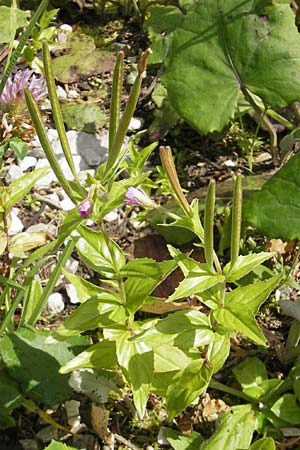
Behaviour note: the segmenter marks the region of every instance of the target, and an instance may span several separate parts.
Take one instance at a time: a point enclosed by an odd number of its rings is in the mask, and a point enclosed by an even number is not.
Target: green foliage
[[[47,450],[75,450],[75,448],[73,447],[67,446],[67,445],[60,442],[59,442],[52,440],[50,444],[44,449]]]
[[[182,24],[174,31],[172,43],[166,62],[166,69],[162,79],[167,89],[173,105],[183,118],[197,130],[203,133],[222,129],[234,115],[241,91],[248,101],[252,94],[259,96],[266,104],[274,106],[284,106],[299,98],[299,82],[296,74],[299,70],[298,55],[300,46],[300,39],[295,23],[294,15],[288,3],[278,3],[259,1],[254,4],[250,0],[242,3],[232,0],[223,2],[207,0],[198,4],[185,15]]]
[[[28,12],[23,11],[17,8],[16,11],[14,8],[6,6],[0,6],[0,45],[12,42],[11,41],[11,37],[15,35],[17,29],[24,27],[28,24]],[[11,26],[6,26],[9,24]]]
[[[100,110],[99,106],[86,102],[84,103],[74,103],[66,104],[62,106],[62,110],[64,121],[69,129],[73,129],[83,131],[89,133],[95,133],[99,128],[105,124],[106,120],[105,114]]]
[[[261,232],[269,237],[280,238],[285,241],[300,238],[299,229],[299,188],[300,182],[299,177],[300,159],[298,154],[292,158],[265,183],[260,191],[254,194],[250,200],[245,205],[245,218]]]

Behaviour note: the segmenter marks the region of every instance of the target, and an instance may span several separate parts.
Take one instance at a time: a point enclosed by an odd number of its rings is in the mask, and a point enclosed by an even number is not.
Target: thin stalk
[[[147,60],[148,57],[151,52],[148,48],[141,56],[138,66],[138,73],[135,81],[132,87],[127,104],[125,108],[124,112],[120,121],[111,147],[105,169],[104,178],[105,180],[109,175],[111,170],[115,165],[118,159],[123,142],[129,126],[130,121],[132,117],[136,107],[140,91],[142,80],[142,75],[146,68]]]
[[[42,0],[39,6],[33,16],[29,24],[23,34],[21,38],[17,47],[13,53],[5,69],[0,85],[0,96],[4,88],[5,84],[15,65],[19,57],[28,38],[31,34],[34,27],[41,15],[46,9],[48,4],[48,0]]]
[[[15,311],[18,305],[21,301],[24,294],[24,291],[19,291],[14,300],[11,304],[9,309],[7,309],[4,319],[0,327],[0,337],[6,329],[12,327],[13,319]]]
[[[215,181],[211,180],[209,184],[207,193],[206,198],[205,210],[204,219],[204,247],[205,259],[209,269],[213,274],[215,272],[214,267],[214,237],[213,233],[214,221],[215,196]]]
[[[65,265],[71,255],[75,245],[74,240],[70,239],[67,243],[59,259],[58,260],[54,270],[47,284],[44,289],[41,297],[35,309],[32,314],[30,319],[28,322],[29,325],[34,325],[39,318],[46,304],[48,297],[53,290],[61,274],[62,269]]]
[[[231,238],[231,251],[230,255],[231,259],[231,267],[233,266],[239,255],[240,244],[241,228],[242,206],[242,195],[241,176],[237,174],[235,178],[233,198],[232,213]]]
[[[37,104],[27,87],[24,91],[25,95],[26,103],[31,116],[32,121],[38,136],[43,149],[51,167],[55,174],[61,186],[72,201],[73,201],[76,205],[77,201],[72,190],[68,181],[65,177],[60,165],[57,160],[54,152],[52,148],[44,127],[40,111]]]
[[[219,390],[220,391],[230,394],[247,401],[247,402],[252,403],[259,403],[259,400],[251,397],[237,389],[230,387],[219,382],[214,379],[211,379],[209,386],[210,388]]]
[[[80,184],[76,171],[68,140],[67,137],[60,106],[57,94],[52,65],[51,58],[48,46],[47,41],[43,41],[43,60],[45,76],[49,97],[49,99],[51,104],[54,122],[58,133],[63,152],[71,171],[75,181]]]
[[[168,178],[170,184],[173,190],[173,193],[178,203],[187,216],[191,217],[192,213],[190,206],[184,194],[180,185],[177,173],[172,155],[171,149],[168,145],[167,147],[162,146],[159,148],[160,152],[160,157],[164,168]]]
[[[109,136],[109,151],[111,154],[113,144],[119,124],[120,116],[121,95],[123,78],[124,52],[120,51],[117,56],[117,59],[113,75],[110,108]]]

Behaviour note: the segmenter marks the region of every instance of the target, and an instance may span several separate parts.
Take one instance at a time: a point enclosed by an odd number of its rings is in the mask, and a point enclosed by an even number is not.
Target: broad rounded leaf
[[[166,64],[166,71],[162,79],[167,88],[172,103],[175,108],[189,124],[199,131],[205,133],[215,130],[221,130],[229,120],[233,117],[241,90],[246,89],[250,92],[259,96],[265,102],[274,106],[284,106],[299,98],[300,84],[300,38],[295,23],[295,17],[288,2],[274,2],[262,0],[246,0],[242,2],[235,0],[203,0],[187,13],[181,26],[174,33],[172,45]]]
[[[300,238],[300,217],[299,213],[300,205],[300,155],[298,153],[286,163],[286,164],[267,181],[259,192],[255,193],[251,199],[245,204],[244,211],[245,218],[262,233],[271,238],[280,238],[285,241]]]

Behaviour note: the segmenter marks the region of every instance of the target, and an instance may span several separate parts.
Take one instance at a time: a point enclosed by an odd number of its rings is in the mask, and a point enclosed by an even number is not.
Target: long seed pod
[[[45,76],[48,90],[49,97],[52,109],[53,118],[58,134],[62,148],[65,157],[75,180],[79,183],[79,182],[70,148],[66,133],[61,110],[57,94],[52,65],[51,58],[48,46],[47,41],[43,41],[43,60]]]
[[[42,119],[40,111],[36,102],[33,97],[28,88],[24,89],[26,103],[34,126],[40,141],[42,147],[48,160],[50,165],[63,189],[72,201],[76,204],[77,202],[73,192],[68,181],[65,176],[57,160],[45,130]]]
[[[110,111],[109,136],[109,152],[111,152],[113,143],[117,130],[120,118],[120,114],[121,96],[123,76],[124,56],[124,52],[120,51],[118,54],[113,76],[111,96]]]
[[[242,194],[241,175],[236,175],[234,185],[232,212],[231,238],[231,268],[239,256],[240,243],[241,229],[242,205]]]
[[[213,233],[214,219],[215,197],[215,181],[211,180],[209,184],[207,193],[206,198],[205,210],[204,221],[204,249],[206,262],[211,272],[214,272],[214,245],[213,247],[214,242]]]

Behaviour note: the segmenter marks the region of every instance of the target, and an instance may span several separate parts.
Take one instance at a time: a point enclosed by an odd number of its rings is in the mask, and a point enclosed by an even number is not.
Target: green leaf
[[[62,111],[63,119],[69,129],[72,129],[86,132],[87,133],[96,133],[98,129],[104,125],[106,121],[106,117],[103,111],[101,111],[100,106],[86,102],[83,103],[69,103],[62,106]]]
[[[65,374],[78,369],[82,368],[105,369],[111,369],[117,362],[116,350],[116,346],[115,342],[104,340],[99,342],[85,350],[74,358],[66,363],[60,370],[60,373]]]
[[[171,272],[176,268],[176,263],[174,260],[159,262],[149,258],[138,258],[134,260],[130,260],[122,270],[122,274],[128,277],[124,284],[126,299],[126,306],[131,312],[135,312],[142,305],[149,295],[167,276]]]
[[[21,392],[19,388],[18,384],[13,378],[8,375],[7,370],[3,367],[1,367],[0,372],[0,429],[15,425],[14,424],[14,420],[10,417],[11,412],[17,407],[19,406],[21,397]],[[1,341],[0,344],[1,347]]]
[[[225,299],[224,306],[217,309],[213,312],[214,319],[229,330],[238,331],[242,333],[255,342],[261,345],[265,345],[266,340],[254,317],[257,312],[259,307],[267,298],[280,281],[283,276],[279,275],[264,281],[243,287],[238,288],[225,294]]]
[[[213,367],[213,373],[217,373],[223,366],[225,362],[229,355],[230,349],[230,333],[225,334],[221,334],[217,332],[214,333],[214,338],[209,344],[207,351],[207,359],[212,363]]]
[[[173,418],[184,409],[200,395],[208,386],[212,373],[212,369],[204,359],[199,359],[193,361],[176,375],[176,376],[168,388],[166,400],[167,400],[167,409],[170,420]]]
[[[19,9],[13,10],[12,8],[5,6],[0,6],[0,45],[11,42],[11,34],[15,35],[16,29],[24,27],[28,24],[28,18],[29,14],[27,11],[23,11]],[[15,14],[14,21],[15,28],[13,31],[9,26],[12,22],[12,14]]]
[[[19,159],[23,160],[26,155],[27,155],[28,149],[28,144],[18,137],[14,137],[9,140],[9,145],[11,149],[12,149]]]
[[[290,424],[296,425],[300,423],[300,408],[299,404],[295,395],[287,393],[289,394],[285,394],[274,403],[271,410],[278,418]]]
[[[31,398],[48,406],[53,406],[71,398],[71,390],[68,384],[68,376],[59,374],[59,367],[72,358],[86,346],[87,342],[86,338],[77,336],[63,342],[60,342],[51,337],[49,331],[35,330],[32,328],[20,328],[19,330],[6,336],[1,340],[0,347],[1,356],[8,372],[11,377],[19,383],[22,393]]]
[[[43,177],[48,171],[50,167],[44,167],[39,169],[36,169],[32,172],[28,173],[14,181],[9,185],[7,189],[8,195],[7,199],[4,205],[4,207],[8,209],[15,205],[18,201],[22,200],[25,195],[26,195],[39,179]]]
[[[67,53],[54,59],[53,64],[54,77],[59,81],[66,84],[76,82],[83,76],[85,77],[113,70],[115,58],[111,52],[97,50],[93,38],[85,34],[74,34],[72,33],[64,46],[68,50]]]
[[[226,282],[234,282],[238,280],[246,275],[255,268],[262,263],[273,256],[274,256],[274,253],[266,252],[262,252],[257,254],[251,254],[244,256],[239,256],[232,267],[230,261],[224,268],[224,273],[226,277]]]
[[[300,68],[299,56],[300,40],[293,13],[288,2],[274,2],[246,0],[242,2],[231,0],[217,1],[205,0],[200,2],[184,16],[183,23],[174,33],[172,44],[166,63],[166,70],[162,80],[167,88],[172,104],[185,120],[198,131],[205,134],[215,130],[221,131],[227,122],[233,117],[241,91],[247,90],[261,97],[264,102],[273,106],[285,106],[299,98],[300,82],[298,75]]]
[[[63,269],[62,271],[67,280],[71,282],[74,287],[75,287],[78,298],[82,303],[92,297],[96,297],[98,294],[102,294],[106,291],[98,286],[82,278]]]
[[[259,398],[265,394],[265,392],[261,386],[263,382],[268,380],[267,371],[265,366],[261,360],[255,357],[249,358],[233,368],[233,372],[237,380],[242,387],[243,391],[248,395],[254,398]]]
[[[160,431],[163,435],[164,439],[171,445],[174,450],[199,450],[199,448],[204,439],[199,433],[194,431],[187,436],[183,435],[180,431],[176,430],[170,428],[162,427]]]
[[[189,272],[185,279],[182,281],[180,283],[173,294],[168,298],[168,301],[174,301],[174,300],[186,297],[190,295],[195,295],[207,290],[221,282],[225,280],[225,277],[222,275],[213,275],[210,273],[206,264],[198,264],[198,267]]]
[[[76,450],[75,448],[54,440],[52,440],[50,444],[44,449],[46,450]]]
[[[134,403],[140,418],[142,418],[145,411],[154,369],[154,356],[151,347],[145,344],[134,341],[130,341],[129,338],[131,337],[130,333],[126,331],[116,342],[117,356],[120,366],[125,369],[124,373],[133,392]]]
[[[65,319],[64,323],[58,328],[57,333],[63,336],[72,336],[84,331],[99,327],[105,327],[123,321],[128,317],[125,310],[116,294],[108,292],[104,292],[96,297],[92,297],[87,301],[81,304],[72,314],[72,315]]]
[[[206,441],[201,445],[200,450],[248,450],[251,442],[253,433],[255,429],[255,420],[253,412],[251,410],[251,405],[241,405],[232,407],[232,411],[227,413],[223,413],[219,418],[216,425],[216,430],[212,437]]]
[[[250,450],[275,450],[275,443],[273,439],[269,437],[265,437],[265,438],[260,439],[253,443],[249,449]]]
[[[110,248],[109,248],[104,234],[100,231],[94,231],[87,227],[81,226],[78,230],[81,236],[81,237],[76,244],[76,248],[81,258],[86,265],[102,275],[110,278],[118,274],[119,271],[125,263],[125,258],[122,251],[114,241],[110,241]]]
[[[299,215],[300,201],[300,155],[298,153],[292,158],[265,183],[260,191],[254,194],[250,200],[245,204],[244,211],[244,215],[247,221],[258,229],[262,233],[271,238],[280,238],[285,241],[300,238],[300,219]]]

